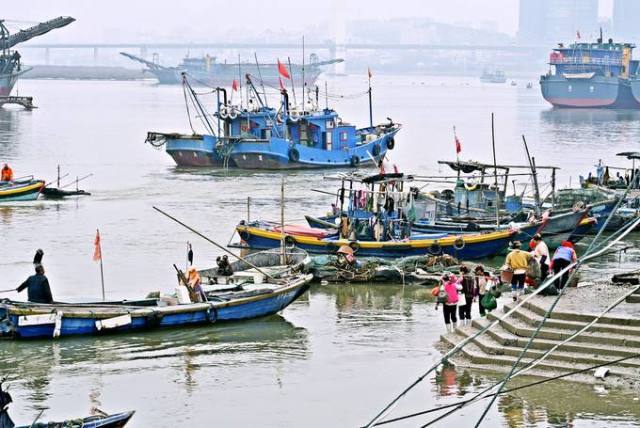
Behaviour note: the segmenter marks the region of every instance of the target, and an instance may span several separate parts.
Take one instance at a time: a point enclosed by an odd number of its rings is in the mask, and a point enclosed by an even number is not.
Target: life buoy
[[[478,188],[478,184],[474,183],[465,183],[465,189],[468,191],[474,191]]]
[[[227,107],[227,106],[224,105],[220,108],[219,113],[220,118],[225,119],[229,117],[229,111]]]
[[[376,142],[373,146],[372,151],[372,155],[375,157],[379,156],[381,151],[381,148],[379,144],[377,143]]]
[[[300,157],[299,151],[295,148],[291,148],[288,153],[289,160],[293,162],[298,162]]]
[[[236,119],[238,116],[238,111],[236,108],[232,107],[230,107],[228,115],[229,119]]]
[[[391,137],[387,142],[387,148],[392,151],[395,146],[395,141],[393,137]]]
[[[357,167],[360,161],[360,160],[358,156],[354,155],[355,156],[352,156],[350,160],[350,165],[353,167]]]
[[[442,249],[438,241],[434,241],[428,249],[428,252],[432,255],[439,255],[442,253]]]
[[[283,123],[283,116],[282,112],[278,112],[276,116],[276,121],[279,123]]]
[[[465,242],[463,238],[464,237],[457,237],[454,242],[453,244],[453,248],[457,250],[462,250],[465,246],[466,243]]]
[[[217,309],[213,306],[209,306],[211,307],[207,310],[207,319],[210,323],[214,323],[217,321],[218,317],[218,313]]]
[[[300,118],[300,113],[295,110],[289,112],[289,119],[293,122],[297,122]]]

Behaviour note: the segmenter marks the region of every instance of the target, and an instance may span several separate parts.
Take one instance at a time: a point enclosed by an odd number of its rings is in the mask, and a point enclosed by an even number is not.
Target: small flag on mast
[[[102,259],[101,248],[101,241],[99,231],[97,229],[94,244],[94,249],[93,260],[95,261],[99,261]]]
[[[232,83],[232,87],[233,91],[236,91],[237,93],[239,86],[238,82],[235,78]]]
[[[278,58],[277,63],[278,71],[281,76],[287,79],[291,80],[291,77],[285,65],[280,62]]]
[[[373,75],[370,67],[368,67],[368,78],[371,79]]]
[[[577,35],[577,39],[580,39],[581,37],[580,32],[581,31],[577,30],[576,35]]]
[[[457,156],[460,152],[461,153],[462,148],[461,146],[461,142],[458,137],[457,135],[454,136],[455,140],[455,144],[456,152]]]

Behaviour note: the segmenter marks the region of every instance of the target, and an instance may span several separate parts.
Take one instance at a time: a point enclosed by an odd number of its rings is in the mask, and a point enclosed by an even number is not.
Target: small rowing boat
[[[208,301],[200,303],[191,303],[179,304],[178,299],[171,297],[159,299],[157,305],[137,306],[125,303],[110,302],[106,304],[92,303],[83,304],[63,303],[41,304],[4,300],[0,301],[0,337],[17,339],[40,338],[53,338],[80,335],[94,335],[171,327],[181,327],[251,319],[276,313],[288,306],[306,291],[312,278],[311,274],[295,274],[258,280],[254,277],[245,277],[240,286],[230,290],[205,290]]]
[[[7,182],[0,182],[0,203],[6,202],[27,201],[32,201],[37,199],[45,185],[45,181],[36,179],[31,178],[27,179]]]

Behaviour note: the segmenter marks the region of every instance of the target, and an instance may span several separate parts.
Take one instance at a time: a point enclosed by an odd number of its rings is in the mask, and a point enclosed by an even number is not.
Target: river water
[[[437,343],[444,326],[424,287],[319,285],[279,315],[255,321],[204,328],[133,335],[22,343],[0,342],[0,373],[9,377],[15,402],[10,411],[16,422],[30,423],[43,408],[43,421],[87,414],[93,405],[107,411],[138,410],[131,427],[158,426],[359,426],[372,418],[382,406],[440,356]],[[279,219],[280,173],[176,169],[168,155],[143,143],[147,130],[189,132],[181,88],[142,82],[39,81],[20,81],[19,93],[33,95],[39,108],[30,112],[0,109],[0,161],[10,162],[17,176],[32,175],[53,180],[57,164],[71,177],[95,174],[80,184],[93,196],[59,202],[46,201],[0,206],[0,290],[16,286],[30,274],[34,249],[43,247],[48,278],[58,301],[100,297],[99,267],[92,259],[95,230],[101,230],[105,280],[108,298],[138,298],[153,290],[170,291],[174,286],[173,263],[184,264],[186,241],[193,243],[197,267],[211,265],[220,251],[156,213],[151,206],[159,206],[224,245],[230,241],[234,225],[247,216],[247,197],[251,196],[251,218]],[[636,150],[640,133],[640,112],[552,110],[541,98],[537,85],[527,90],[523,79],[517,86],[483,84],[464,78],[374,76],[374,118],[380,122],[387,117],[404,124],[391,159],[403,170],[423,175],[448,172],[435,161],[454,158],[453,125],[462,141],[462,159],[491,161],[491,112],[495,113],[497,162],[524,164],[523,133],[538,164],[561,165],[560,184],[576,183],[578,174],[586,174],[598,159],[625,166],[615,155],[619,151]],[[489,414],[486,426],[640,426],[639,404],[631,395],[560,382],[502,397]],[[394,416],[456,401],[496,379],[490,374],[462,371],[427,378],[396,409]],[[328,208],[332,198],[309,189],[330,187],[318,171],[286,174],[286,219],[296,223],[307,213],[320,215]],[[346,121],[363,125],[369,120],[366,97],[346,97],[332,103]],[[366,90],[364,76],[327,77],[330,91],[354,94]],[[621,257],[611,256],[589,270],[596,276],[637,263],[638,253],[633,251]],[[476,405],[444,423],[471,424],[483,409]],[[416,426],[429,420],[424,417],[400,426]]]

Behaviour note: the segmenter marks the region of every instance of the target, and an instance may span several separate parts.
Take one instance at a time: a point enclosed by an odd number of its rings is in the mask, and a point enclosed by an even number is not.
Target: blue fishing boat
[[[52,338],[81,335],[94,335],[173,327],[213,324],[221,322],[245,320],[273,314],[285,308],[303,294],[308,288],[313,275],[297,274],[265,281],[257,275],[245,276],[240,287],[230,290],[208,291],[206,302],[180,304],[178,299],[174,298],[161,299],[156,306],[137,306],[125,304],[80,304],[64,303],[40,304],[12,301],[7,299],[0,301],[0,337],[17,339]]]
[[[27,201],[32,201],[37,199],[45,185],[45,181],[34,179],[32,177],[8,182],[0,182],[0,203],[6,202]]]
[[[146,141],[156,147],[166,146],[166,150],[179,166],[195,167],[200,166],[235,167],[250,169],[290,169],[313,168],[355,167],[370,164],[377,164],[395,145],[395,136],[402,126],[390,120],[386,123],[358,128],[342,119],[335,110],[319,107],[319,91],[316,87],[315,98],[303,102],[303,107],[297,107],[290,100],[288,90],[282,89],[277,109],[268,105],[266,99],[254,86],[251,76],[247,75],[247,87],[250,92],[249,106],[235,105],[228,101],[226,90],[216,87],[217,98],[214,124],[208,119],[210,115],[184,76],[184,84],[207,131],[204,135],[149,132]]]

